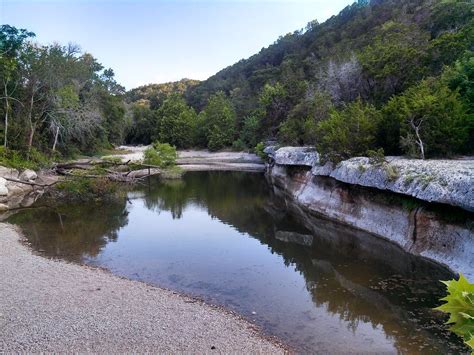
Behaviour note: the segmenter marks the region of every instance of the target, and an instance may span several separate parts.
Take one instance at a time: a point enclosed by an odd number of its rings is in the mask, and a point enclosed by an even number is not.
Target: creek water
[[[444,328],[445,317],[431,309],[437,305],[445,290],[439,280],[453,277],[444,267],[406,253],[391,243],[324,219],[316,220],[322,232],[317,234],[310,233],[301,217],[291,214],[285,201],[275,195],[262,174],[237,172],[189,172],[180,180],[161,181],[153,178],[146,185],[133,188],[123,196],[103,204],[85,203],[43,205],[44,201],[38,201],[37,208],[22,210],[7,220],[21,226],[33,248],[44,255],[106,268],[116,274],[189,294],[236,311],[261,327],[266,334],[277,336],[299,352],[338,353],[364,352],[415,353],[457,353],[465,351],[461,341]]]

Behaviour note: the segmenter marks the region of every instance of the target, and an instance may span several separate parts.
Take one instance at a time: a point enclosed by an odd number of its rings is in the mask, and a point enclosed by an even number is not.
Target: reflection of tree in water
[[[364,233],[328,221],[302,217],[298,212],[288,214],[289,204],[271,194],[265,180],[260,174],[212,172],[187,173],[182,180],[152,182],[147,186],[138,186],[129,196],[143,198],[146,208],[157,212],[169,210],[174,218],[182,218],[187,206],[194,205],[206,209],[209,215],[258,240],[269,247],[271,252],[281,255],[286,265],[293,265],[305,278],[307,289],[315,305],[339,316],[354,330],[363,322],[382,327],[386,335],[393,339],[395,347],[401,352],[459,352],[463,344],[443,329],[442,321],[430,311],[443,291],[442,287],[432,280],[450,278],[450,274],[443,269],[404,252],[398,247]],[[50,209],[25,210],[12,217],[8,221],[22,225],[34,248],[53,256],[61,255],[75,261],[81,261],[83,256],[96,256],[107,242],[115,240],[119,229],[127,224],[126,200],[122,199],[102,205],[87,204],[57,207],[54,211]],[[312,246],[298,245],[303,240]]]
[[[263,206],[269,197],[268,187],[262,175],[237,172],[192,172],[184,175],[182,180],[163,181],[162,183],[152,183],[148,188],[143,188],[146,192],[144,196],[145,205],[148,209],[158,212],[163,210],[171,212],[173,218],[181,218],[186,207],[190,205],[196,205],[206,209],[210,216],[216,218],[227,224],[231,225],[240,232],[261,235],[268,232],[268,228],[272,226],[269,214],[264,211]]]
[[[398,247],[362,232],[347,228],[329,221],[313,219],[313,225],[303,226],[309,222],[296,215],[292,218],[287,215],[287,204],[271,195],[264,179],[259,175],[236,173],[195,173],[185,175],[185,180],[161,184],[152,184],[145,198],[147,207],[153,210],[170,210],[174,218],[181,218],[186,206],[193,204],[206,208],[210,215],[269,246],[271,251],[282,256],[286,265],[293,265],[305,278],[308,290],[316,306],[326,308],[328,312],[339,315],[351,329],[356,330],[360,322],[368,323],[375,327],[381,326],[388,337],[393,338],[395,347],[401,352],[414,351],[450,351],[462,349],[461,344],[443,328],[441,320],[429,310],[436,305],[437,299],[443,293],[443,288],[432,280],[447,278],[451,276],[447,271],[404,252]],[[312,246],[297,245],[297,241],[308,240],[308,235],[314,235]],[[447,349],[446,338],[453,344],[453,348]]]
[[[126,198],[108,201],[106,205],[91,203],[59,205],[54,208],[40,208],[24,210],[10,217],[8,222],[20,225],[32,246],[36,250],[42,251],[49,256],[60,256],[72,261],[81,262],[84,257],[92,257],[98,255],[102,248],[110,241],[116,240],[118,231],[128,223],[128,214],[126,210]]]
[[[287,265],[291,264],[305,277],[307,289],[315,305],[337,315],[355,332],[360,322],[369,323],[375,328],[381,326],[388,337],[394,339],[394,346],[401,352],[456,352],[464,350],[462,343],[444,328],[442,319],[430,309],[437,306],[439,297],[443,295],[443,286],[435,280],[451,278],[451,274],[445,269],[402,251],[399,247],[363,232],[348,228],[332,222],[314,217],[308,225],[308,220],[296,216],[295,225],[307,225],[310,230],[303,231],[295,231],[294,241],[301,234],[314,234],[312,247],[285,242],[274,238],[265,240],[273,252],[282,255]],[[286,224],[287,235],[290,224]]]

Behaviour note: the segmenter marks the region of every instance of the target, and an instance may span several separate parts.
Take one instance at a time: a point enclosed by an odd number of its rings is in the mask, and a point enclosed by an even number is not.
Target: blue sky
[[[321,22],[335,14],[353,1],[343,0],[324,1],[320,0],[262,0],[258,1],[244,0],[174,0],[153,1],[149,0],[71,0],[67,1],[53,0],[0,0],[0,19],[2,23],[28,29],[36,33],[38,42],[46,44],[56,42],[63,44],[70,42],[78,43],[83,50],[92,53],[104,66],[113,68],[118,81],[128,89],[144,84],[174,81],[183,78],[204,79],[243,58],[247,58],[273,42],[280,36],[303,27],[310,21],[316,19]]]

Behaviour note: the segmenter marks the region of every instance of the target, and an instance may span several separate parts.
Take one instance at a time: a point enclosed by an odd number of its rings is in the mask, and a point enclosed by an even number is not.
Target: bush
[[[234,141],[232,145],[232,150],[237,151],[245,151],[247,148],[245,144],[241,139],[238,139]]]
[[[392,152],[397,142],[397,138],[404,153],[410,156],[423,158],[437,156],[448,156],[453,154],[465,152],[469,144],[469,131],[474,121],[468,114],[458,92],[450,90],[444,82],[430,78],[423,81],[407,90],[402,94],[394,97],[383,107],[383,118],[380,125],[391,129],[385,129],[383,140],[390,142],[387,148]]]
[[[84,201],[93,200],[99,200],[111,197],[113,197],[117,191],[117,184],[104,177],[94,179],[86,178],[73,178],[62,181],[56,185],[57,189],[65,193],[65,197],[70,200]]]
[[[318,124],[317,131],[319,139],[317,145],[318,151],[322,154],[323,158],[336,162],[356,156],[366,155],[368,150],[372,149],[375,144],[376,130],[380,115],[378,110],[370,104],[365,104],[359,99],[345,106],[339,111],[332,110],[329,119],[323,121]]]
[[[257,115],[250,115],[245,118],[244,121],[240,136],[240,140],[248,147],[254,147],[258,142],[258,131],[260,127],[260,121]]]
[[[474,284],[469,283],[467,279],[460,273],[458,280],[444,281],[441,282],[447,286],[448,295],[440,300],[447,302],[435,309],[449,314],[450,317],[447,323],[451,325],[450,330],[464,339],[467,345],[474,351]]]
[[[6,149],[4,147],[0,147],[0,164],[12,168],[21,170],[26,169],[38,170],[47,167],[51,164],[51,160],[45,155],[34,148],[31,149],[28,158],[28,153],[14,150]]]
[[[265,146],[263,142],[261,142],[257,144],[254,149],[255,154],[257,154],[262,160],[266,160],[267,158],[267,154],[264,152]]]
[[[367,151],[367,155],[369,159],[369,162],[374,165],[381,165],[386,162],[385,160],[384,149],[382,148],[380,148],[376,150],[369,150]]]
[[[167,143],[163,143],[155,142],[152,146],[146,149],[144,153],[144,164],[155,165],[161,168],[168,168],[173,166],[176,164],[177,154],[176,148]]]

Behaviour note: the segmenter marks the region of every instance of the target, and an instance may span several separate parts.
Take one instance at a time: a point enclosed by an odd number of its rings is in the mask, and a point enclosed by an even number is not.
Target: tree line
[[[179,93],[183,109],[202,113],[189,115],[189,126],[195,138],[187,140],[187,144],[217,149],[223,146],[231,146],[237,149],[250,149],[262,140],[278,140],[281,144],[302,145],[316,145],[324,156],[335,161],[375,151],[393,155],[406,155],[422,158],[474,153],[474,113],[473,108],[474,52],[474,6],[471,1],[451,0],[446,1],[410,0],[357,1],[321,25],[314,21],[302,29],[281,37],[272,45],[246,60],[242,60],[200,83],[193,82]],[[152,103],[162,96],[162,88],[147,86],[141,88],[140,100],[126,97],[136,108],[137,113],[132,119],[143,126],[130,137],[132,142],[140,142],[143,136],[140,132],[150,132],[145,122],[159,122],[164,113]],[[204,137],[202,131],[203,123],[212,111],[212,117],[222,114],[222,122],[209,123],[207,127],[216,127],[215,134]],[[153,136],[145,134],[145,141],[153,140]],[[155,132],[154,137],[159,139],[159,134]]]
[[[105,69],[90,53],[84,53],[75,45],[40,45],[34,42],[34,33],[7,25],[0,26],[0,74],[3,154],[17,154],[29,158],[41,153],[66,156],[89,153],[121,143],[148,144],[157,141],[181,148],[199,147],[214,150],[229,148],[238,150],[253,149],[260,141],[277,140],[282,144],[316,145],[325,158],[335,161],[376,151],[396,155],[404,154],[422,158],[474,153],[474,6],[470,1],[390,0],[360,0],[323,23],[311,22],[305,28],[281,37],[273,44],[246,60],[242,60],[202,82],[187,79],[174,83],[148,85],[127,92],[115,81],[113,69]]]

